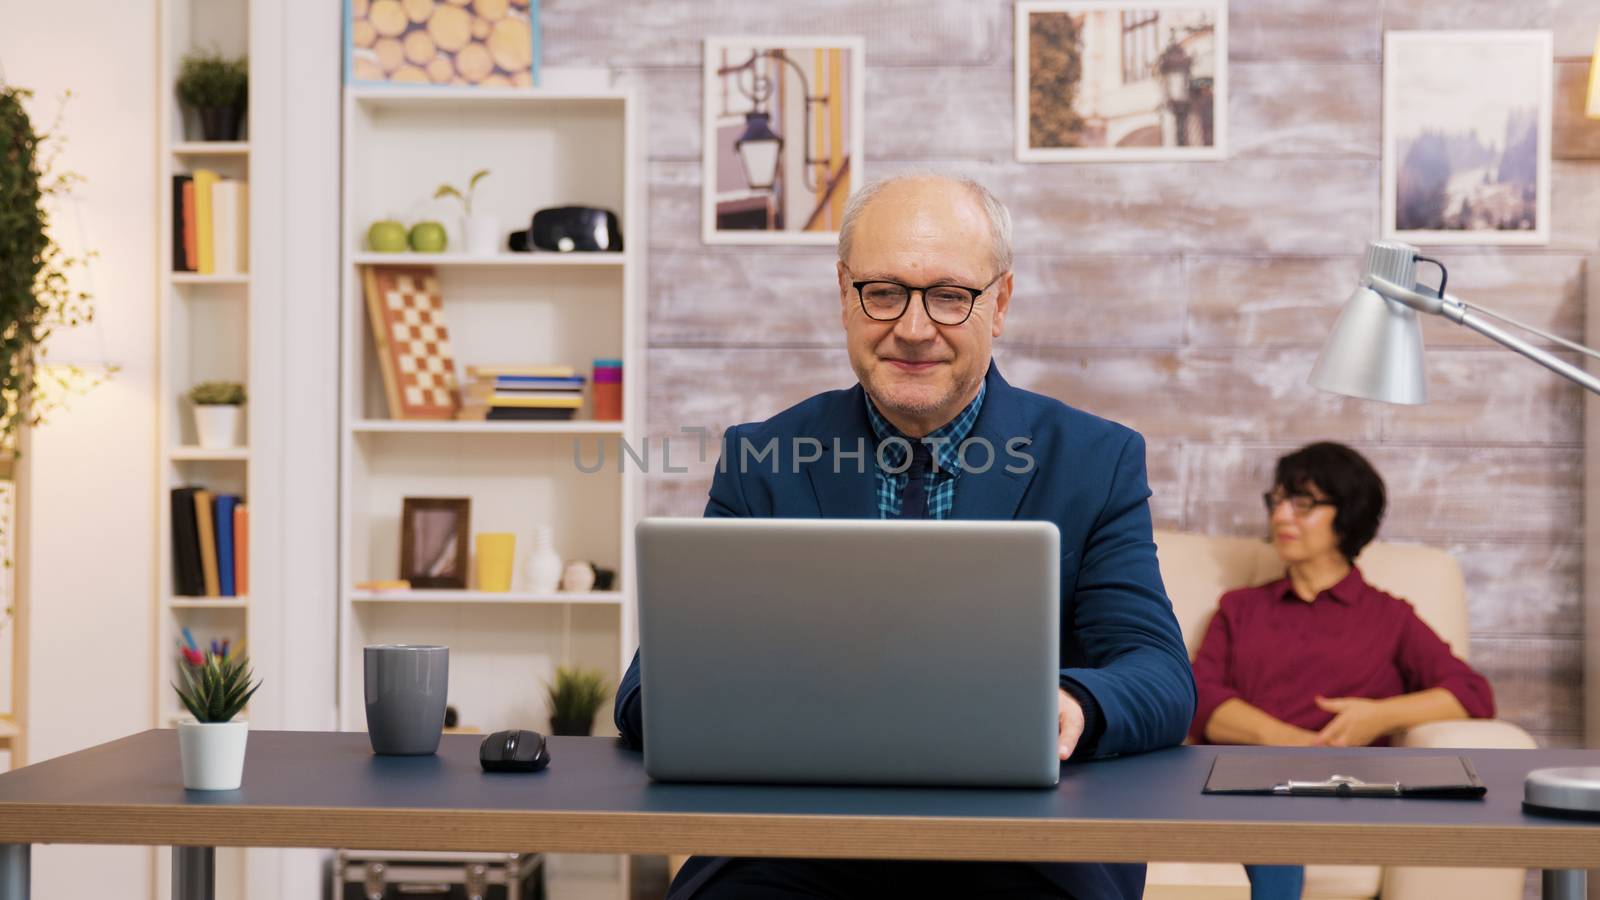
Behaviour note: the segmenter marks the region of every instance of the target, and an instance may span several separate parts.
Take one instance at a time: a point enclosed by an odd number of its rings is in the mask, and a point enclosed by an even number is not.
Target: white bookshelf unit
[[[364,731],[363,646],[378,643],[440,643],[450,646],[450,694],[463,726],[487,731],[523,727],[549,732],[544,686],[559,665],[582,665],[619,680],[635,647],[633,524],[642,505],[639,472],[617,470],[621,440],[638,449],[643,432],[644,308],[641,295],[645,239],[638,109],[631,93],[601,84],[590,90],[368,87],[344,89],[340,528],[340,718],[343,729]],[[363,269],[376,265],[427,265],[437,272],[458,386],[471,364],[568,365],[590,380],[595,359],[623,360],[623,421],[593,421],[589,386],[577,418],[570,421],[448,421],[391,419],[364,296]],[[470,533],[512,532],[516,542],[512,592],[478,591],[474,571],[464,589],[363,590],[357,583],[400,578],[401,503],[407,497],[470,497]],[[477,188],[473,211],[497,216],[502,234],[526,227],[536,209],[568,205],[598,206],[618,213],[626,246],[624,253],[464,253],[457,203],[431,199],[439,183],[461,185],[477,169],[491,170]],[[547,594],[524,591],[522,578],[537,526],[548,527],[562,561],[586,560],[617,573],[613,590]],[[380,219],[440,221],[448,230],[448,245],[442,253],[373,253],[364,243],[369,224]],[[590,463],[603,444],[606,468],[587,475],[575,463],[575,442]],[[596,716],[595,734],[613,734],[609,705]]]
[[[199,446],[187,393],[195,384],[213,379],[244,383],[248,399],[253,395],[251,319],[255,298],[246,256],[243,273],[205,274],[175,270],[172,176],[209,168],[224,178],[251,182],[252,154],[249,140],[203,141],[196,116],[179,102],[175,87],[183,57],[194,52],[218,52],[230,58],[250,56],[249,0],[161,0],[159,54],[159,255],[158,494],[158,575],[154,601],[155,629],[154,727],[171,728],[185,715],[170,685],[177,680],[182,629],[187,627],[204,650],[214,638],[248,650],[251,643],[250,599],[245,596],[210,597],[178,596],[175,569],[170,491],[191,485],[241,497],[246,503],[263,485],[249,453],[250,404],[245,404],[238,447],[208,448]],[[242,898],[250,895],[245,851],[220,849],[216,855],[218,898]],[[170,852],[164,847],[154,849],[154,896],[167,896],[170,891]],[[263,562],[254,552],[248,554],[252,569]],[[250,534],[260,528],[252,516]],[[246,191],[247,210],[255,201]]]

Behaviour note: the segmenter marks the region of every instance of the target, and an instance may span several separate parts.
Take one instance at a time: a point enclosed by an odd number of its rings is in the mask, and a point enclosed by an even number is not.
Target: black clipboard
[[[1231,753],[1224,751],[1217,755],[1202,793],[1211,794],[1361,797],[1413,797],[1451,799],[1475,799],[1484,797],[1487,790],[1467,757],[1456,755],[1402,755],[1398,754],[1332,755],[1302,753]]]

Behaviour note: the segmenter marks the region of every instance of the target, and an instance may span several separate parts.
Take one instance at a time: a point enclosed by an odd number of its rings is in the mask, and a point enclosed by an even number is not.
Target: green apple
[[[414,251],[428,253],[438,253],[445,250],[447,243],[446,231],[442,224],[434,221],[422,221],[413,226],[409,235],[410,246]]]
[[[395,220],[378,220],[370,226],[367,235],[367,243],[371,250],[381,252],[403,252],[407,249],[405,225]]]

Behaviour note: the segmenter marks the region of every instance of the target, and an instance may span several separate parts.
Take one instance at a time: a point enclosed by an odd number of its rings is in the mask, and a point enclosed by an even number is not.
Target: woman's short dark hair
[[[1309,493],[1309,485],[1313,484],[1337,507],[1333,526],[1342,554],[1351,562],[1376,535],[1386,506],[1386,491],[1382,478],[1363,456],[1348,446],[1332,442],[1312,443],[1277,460],[1274,486],[1288,492]]]

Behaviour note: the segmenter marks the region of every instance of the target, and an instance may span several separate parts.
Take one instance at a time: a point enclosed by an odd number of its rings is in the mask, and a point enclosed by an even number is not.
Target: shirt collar
[[[1358,568],[1352,565],[1349,573],[1334,585],[1318,594],[1314,600],[1320,600],[1325,597],[1330,598],[1346,606],[1354,606],[1367,589],[1367,585]],[[1278,593],[1281,598],[1303,602],[1294,591],[1291,579],[1286,577],[1281,581]]]
[[[970,434],[983,405],[987,388],[986,384],[980,382],[980,390],[971,402],[949,422],[928,434],[923,440],[939,441],[931,446],[936,448],[937,469],[956,473],[960,471],[960,446]],[[871,398],[864,393],[868,415],[875,438],[881,448],[881,459],[892,469],[901,469],[905,460],[906,447],[897,441],[885,444],[890,438],[898,437],[910,443],[916,443],[892,424],[879,412]]]

